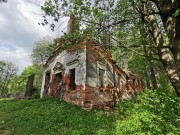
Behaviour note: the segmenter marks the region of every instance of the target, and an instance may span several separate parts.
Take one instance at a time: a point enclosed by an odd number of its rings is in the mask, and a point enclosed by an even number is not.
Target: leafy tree
[[[150,84],[149,79],[150,81],[149,69],[148,64],[149,66],[148,60],[147,62],[146,58],[143,57],[138,55],[134,55],[136,56],[133,56],[130,60],[128,64],[129,69],[134,73],[138,75],[138,76],[144,80],[145,80],[145,83],[147,87],[150,87]]]
[[[23,70],[23,71],[19,77],[15,80],[13,81],[17,83],[15,88],[16,92],[22,92],[24,93],[26,89],[26,84],[28,79],[28,75],[29,77],[30,75],[35,74],[34,85],[34,89],[40,90],[42,78],[42,73],[43,69],[42,65],[34,64],[35,65],[29,66]]]
[[[17,76],[17,73],[18,69],[16,65],[11,62],[9,62],[1,60],[0,63],[0,94],[3,95],[8,93],[9,91],[9,90],[8,86],[10,82],[13,78]]]
[[[170,81],[178,96],[180,96],[180,60],[179,56],[180,52],[180,35],[179,31],[180,27],[180,11],[180,0],[144,0],[146,1],[138,0],[129,0],[107,1],[101,0],[95,1],[79,0],[75,1],[69,0],[63,0],[59,4],[57,0],[47,0],[42,8],[46,14],[45,15],[44,25],[48,23],[46,16],[50,16],[54,18],[54,21],[58,21],[60,17],[69,15],[74,14],[82,22],[86,22],[86,25],[89,25],[92,30],[97,29],[102,32],[98,34],[104,36],[103,33],[105,30],[109,29],[108,33],[110,37],[117,44],[112,44],[141,55],[147,58],[147,60],[153,63],[154,58],[160,61],[163,66],[165,73]],[[145,39],[149,37],[144,43],[140,42],[141,36],[145,34],[146,35],[142,37]],[[144,28],[143,32],[138,31],[138,29]],[[143,48],[146,48],[146,53],[144,50],[142,54]],[[152,71],[152,76],[153,78],[153,70],[149,70]],[[104,19],[107,23],[103,23]],[[154,80],[154,87],[155,85],[155,78]]]
[[[20,82],[19,80],[20,85],[24,90],[26,86],[24,80],[28,81],[27,80],[27,78],[29,75],[34,73],[35,74],[35,78],[34,83],[35,94],[38,95],[40,94],[41,85],[42,81],[42,78],[43,66],[47,60],[52,54],[54,50],[55,44],[55,40],[48,36],[47,36],[42,39],[36,42],[35,43],[32,52],[31,56],[30,56],[32,60],[33,64],[33,65],[28,67],[28,68],[24,70],[20,77]]]
[[[47,36],[48,37],[45,37],[42,39],[34,43],[34,45],[31,56],[30,56],[31,58],[33,63],[36,64],[44,64],[50,56],[51,56],[54,49],[54,42],[52,38]]]
[[[179,14],[177,13],[180,7],[180,1],[178,0],[168,0],[170,1],[164,0],[156,0],[138,1],[134,0],[134,3],[137,13],[138,11],[143,23],[148,27],[152,37],[155,43],[156,50],[162,64],[165,70],[167,75],[175,90],[177,95],[180,96],[180,61],[179,57],[180,51],[180,36],[179,32],[180,26],[180,21]]]

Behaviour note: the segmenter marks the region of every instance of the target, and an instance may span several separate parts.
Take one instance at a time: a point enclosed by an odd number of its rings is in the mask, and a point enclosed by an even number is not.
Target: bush
[[[117,120],[116,123],[116,134],[155,134],[153,135],[162,134],[172,134],[177,135],[175,134],[180,134],[180,128],[179,130],[180,124],[180,105],[179,103],[180,99],[173,94],[166,92],[161,89],[159,89],[155,91],[150,90],[146,90],[145,92],[139,94],[132,104],[131,101],[125,101],[120,104],[117,108],[119,108],[116,110],[124,110],[123,114],[126,119],[122,121],[123,120]]]
[[[39,89],[35,87],[33,89],[33,94],[31,98],[34,99],[39,99],[40,97],[40,89]]]

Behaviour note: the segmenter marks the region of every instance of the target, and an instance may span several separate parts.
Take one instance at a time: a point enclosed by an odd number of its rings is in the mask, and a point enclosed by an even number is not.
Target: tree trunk
[[[149,89],[151,89],[150,83],[148,79],[146,78],[145,82],[146,80],[146,87]]]
[[[168,77],[178,97],[179,95],[180,97],[180,79],[178,75],[178,71],[174,61],[168,49],[159,49],[159,55],[161,59],[161,61],[164,67]]]
[[[146,29],[145,31],[146,27],[144,26],[143,26],[140,31],[142,37],[142,41],[144,54],[149,63],[148,68],[149,66],[150,73],[150,77],[152,84],[153,89],[156,89],[157,87],[157,83],[155,74],[153,66],[152,57],[152,51],[150,47],[149,53],[150,51],[150,54],[148,54],[147,46],[148,44],[147,39],[148,41],[148,37],[146,33]],[[151,47],[151,42],[150,41],[150,45]],[[149,40],[151,40],[150,38]]]
[[[176,32],[175,39],[173,48],[172,49],[173,54],[176,64],[178,70],[179,76],[180,78],[180,17],[176,19],[176,28],[175,26],[176,30],[175,28]]]
[[[31,97],[33,93],[33,84],[34,78],[34,74],[33,74],[29,76],[28,75],[28,80],[26,86],[26,90],[24,96],[27,97]]]
[[[155,74],[154,69],[152,65],[152,63],[151,61],[149,65],[150,71],[150,76],[152,84],[153,89],[156,89],[157,87],[157,83]]]
[[[172,55],[173,51],[172,53],[171,50],[166,47],[164,47],[164,41],[163,36],[159,27],[157,21],[156,17],[153,15],[148,15],[150,16],[146,16],[145,19],[148,23],[150,26],[152,31],[152,35],[156,44],[159,48],[158,49],[158,54],[168,77],[178,97],[179,95],[180,97],[180,79],[179,72],[177,66],[177,62]],[[173,27],[172,25],[171,29]],[[171,41],[170,39],[169,41]],[[169,47],[171,47],[170,45]]]

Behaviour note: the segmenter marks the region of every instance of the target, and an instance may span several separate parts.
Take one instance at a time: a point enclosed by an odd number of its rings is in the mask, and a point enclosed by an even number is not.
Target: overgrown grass
[[[48,99],[24,100],[0,100],[0,134],[31,135],[46,135],[44,134],[52,135],[56,135],[60,134],[65,135],[92,135],[96,134],[103,135],[117,134],[118,135],[141,134],[151,134],[156,135],[163,134],[176,135],[180,134],[180,99],[174,95],[169,93],[164,92],[161,90],[151,91],[153,90],[148,90],[144,92],[139,94],[135,100],[130,100],[124,101],[118,104],[112,112],[112,114],[108,116],[102,111],[98,110],[93,110],[88,112],[81,109],[81,107],[76,106],[50,98]]]

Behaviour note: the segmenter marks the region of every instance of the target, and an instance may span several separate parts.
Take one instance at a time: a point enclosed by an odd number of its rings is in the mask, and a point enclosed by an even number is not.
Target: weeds
[[[45,99],[23,100],[0,100],[0,129],[4,129],[5,133],[8,129],[8,134],[22,135],[26,134],[39,135],[46,135],[44,134],[53,135],[92,135],[96,134],[101,135],[117,134],[118,135],[141,134],[151,134],[155,135],[160,134],[166,134],[173,135],[180,134],[180,129],[179,131],[180,123],[180,99],[171,93],[167,93],[162,90],[158,90],[154,91],[150,90],[146,90],[145,92],[139,94],[136,99],[132,100],[125,100],[117,105],[113,110],[110,116],[105,115],[104,111],[98,110],[93,110],[88,112],[81,109],[81,107],[76,106],[69,104],[65,102],[61,102],[56,99],[50,98]]]

